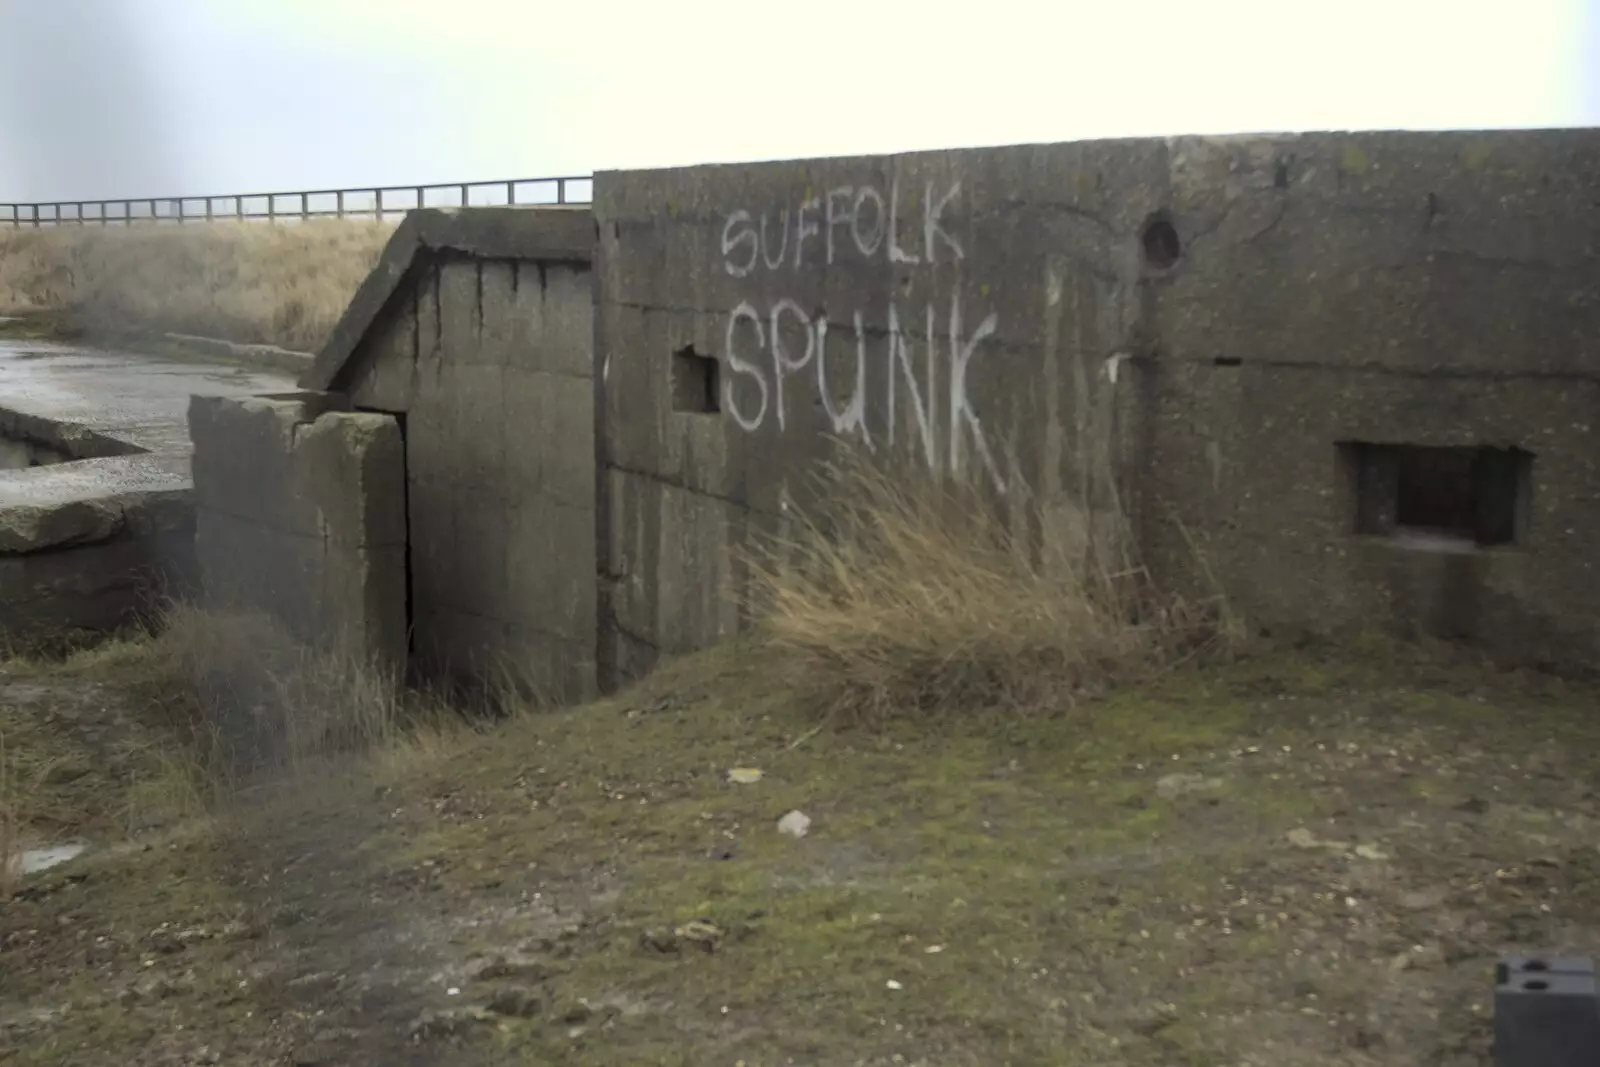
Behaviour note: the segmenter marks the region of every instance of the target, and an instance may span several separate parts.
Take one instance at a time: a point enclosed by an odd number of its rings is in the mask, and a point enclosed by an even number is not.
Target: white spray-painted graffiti
[[[999,317],[991,311],[969,328],[958,285],[947,297],[931,297],[924,303],[921,332],[893,298],[888,303],[883,351],[885,391],[882,407],[868,404],[869,332],[861,309],[806,311],[797,300],[785,296],[761,308],[746,299],[731,310],[724,342],[724,408],[743,431],[754,432],[773,421],[781,434],[789,428],[787,394],[797,382],[809,378],[834,433],[859,438],[868,449],[895,447],[901,389],[906,394],[922,455],[933,472],[961,472],[968,448],[998,491],[1006,487],[967,391],[968,374],[981,345],[996,334]],[[901,190],[895,181],[885,193],[870,185],[836,187],[774,211],[735,210],[726,216],[720,239],[724,270],[737,279],[762,272],[794,272],[850,260],[879,260],[900,269],[958,263],[967,256],[962,240],[947,224],[946,212],[961,194],[959,181],[944,188],[926,183],[913,226],[919,239],[901,245]],[[855,380],[847,401],[840,401],[828,382],[829,344],[849,346],[853,331]],[[924,348],[920,381],[914,358],[918,341]],[[941,363],[947,388],[939,390]]]

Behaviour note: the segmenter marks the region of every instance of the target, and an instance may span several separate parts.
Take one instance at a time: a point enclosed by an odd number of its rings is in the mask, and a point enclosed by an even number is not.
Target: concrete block
[[[319,416],[314,423],[297,427],[295,443],[296,464],[292,473],[297,487],[316,511],[321,539],[340,545],[383,547],[405,546],[406,539],[404,443],[395,417],[373,413],[329,413]]]
[[[349,393],[355,407],[405,413],[410,408],[419,377],[419,356],[418,287],[414,285],[396,293],[389,306],[359,343],[351,359],[353,370],[349,371]]]
[[[442,341],[441,362],[447,366],[492,362],[481,350],[481,315],[480,262],[474,259],[462,257],[444,257],[439,260],[439,310]]]
[[[670,382],[667,372],[670,365],[671,349],[660,341],[660,331],[665,325],[667,314],[607,304],[601,307],[604,372],[603,419],[610,462],[629,470],[660,474],[665,457],[665,413],[670,404]]]
[[[325,645],[332,644],[363,661],[388,672],[400,672],[406,665],[408,640],[407,615],[406,551],[403,545],[376,547],[336,545],[323,541],[317,627]]]
[[[321,549],[319,540],[286,533],[231,514],[201,509],[197,515],[195,543],[207,605],[220,609],[261,611],[276,618],[288,631],[307,640],[318,631]]]
[[[192,490],[173,489],[171,490],[120,494],[117,499],[122,512],[126,529],[135,536],[143,537],[167,534],[186,536],[191,535],[194,527],[194,507]]]
[[[195,403],[191,408],[197,470],[194,544],[207,600],[216,606],[266,611],[300,639],[323,647],[336,640],[353,652],[399,670],[405,653],[407,519],[403,445],[397,421],[388,415],[320,410],[314,401],[253,399],[235,403]],[[158,525],[160,516],[147,510],[138,521],[142,528]],[[244,479],[254,495],[242,494],[230,478]],[[276,504],[276,510],[263,512],[260,499]]]
[[[608,478],[612,503],[611,540],[606,568],[611,577],[611,604],[616,623],[624,630],[667,654],[702,649],[738,632],[743,569],[737,558],[745,537],[745,514],[738,506],[637,475],[612,470]]]
[[[407,453],[409,476],[420,479],[446,481],[484,488],[499,486],[504,479],[507,426],[503,415],[505,370],[497,366],[446,364],[441,366],[435,380],[423,386],[407,420]]]
[[[594,329],[592,275],[588,268],[565,264],[526,262],[517,264],[517,284],[511,364],[524,369],[583,377],[593,377]]]
[[[592,382],[567,375],[507,370],[504,383],[504,412],[506,491],[517,497],[536,492],[568,506],[592,507],[595,493],[594,399]]]
[[[455,575],[455,585],[445,592],[445,602],[463,610],[502,620],[513,618],[507,583],[508,539],[508,506],[502,494],[457,485],[451,497],[454,532],[451,550]]]
[[[190,405],[190,433],[195,451],[192,466],[197,503],[204,507],[252,519],[308,536],[316,531],[316,513],[291,492],[295,428],[311,416],[305,401],[256,398],[230,399],[195,396]]]
[[[507,365],[513,357],[518,305],[519,264],[509,260],[479,260],[479,312],[481,319],[478,361],[497,366]]]
[[[455,549],[455,490],[449,483],[413,478],[409,486],[409,543],[412,573],[413,595],[419,605],[443,606],[453,602],[454,591],[460,586],[462,566]]]
[[[0,555],[28,553],[108,540],[123,528],[124,520],[121,504],[114,496],[39,505],[12,505],[0,510]]]
[[[105,632],[152,617],[158,611],[163,595],[172,587],[168,575],[181,577],[193,570],[191,545],[181,538],[125,538],[37,554],[0,556],[0,638],[27,641],[77,630]]]
[[[592,643],[596,627],[597,576],[594,514],[591,508],[565,506],[541,497],[528,497],[508,514],[508,552],[503,577],[511,621],[575,641]]]

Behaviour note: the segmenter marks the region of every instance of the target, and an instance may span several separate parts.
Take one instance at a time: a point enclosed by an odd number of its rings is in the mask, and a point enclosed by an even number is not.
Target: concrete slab
[[[0,637],[26,639],[74,630],[104,630],[126,623],[150,607],[152,594],[180,594],[190,587],[194,570],[191,448],[186,415],[192,393],[231,396],[293,391],[290,376],[49,342],[0,340],[0,432],[25,439],[38,439],[71,456],[91,457],[0,471]]]
[[[290,375],[250,371],[242,367],[211,365],[47,342],[0,340],[0,408],[40,418],[75,424],[125,442],[145,452],[157,454],[187,454],[190,450],[186,419],[189,397],[194,394],[231,396],[294,391]]]

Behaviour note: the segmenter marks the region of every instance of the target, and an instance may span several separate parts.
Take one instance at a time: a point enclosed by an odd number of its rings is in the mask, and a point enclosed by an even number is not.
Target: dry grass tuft
[[[95,330],[149,329],[224,338],[238,343],[264,343],[307,352],[318,349],[392,235],[394,224],[349,219],[311,221],[289,225],[219,222],[194,226],[68,227],[0,231],[0,315],[53,310],[66,310],[74,326]]]
[[[207,775],[226,789],[257,775],[298,774],[326,760],[362,753],[395,740],[424,714],[419,700],[408,700],[398,682],[377,668],[342,653],[305,648],[264,615],[218,614],[180,605],[168,611],[147,653],[152,658],[146,697],[165,709],[171,722],[184,735]]]
[[[852,719],[876,720],[904,713],[1056,706],[1142,679],[1228,640],[1232,628],[1221,596],[1196,603],[1160,593],[1134,559],[1125,522],[1092,523],[1101,533],[1029,543],[1002,520],[993,502],[970,488],[937,483],[923,476],[899,478],[850,456],[828,469],[818,498],[829,503],[823,512],[797,520],[797,533],[766,544],[750,563],[766,643],[825,707]],[[1006,506],[1017,529],[1049,530],[1037,507]],[[1068,539],[1077,546],[1071,553],[1059,546]]]
[[[144,631],[52,656],[0,658],[0,675],[22,679],[31,689],[55,691],[52,703],[0,718],[0,900],[20,875],[15,858],[37,843],[88,837],[103,840],[187,822],[228,809],[244,793],[284,786],[326,785],[349,779],[354,761],[369,760],[387,770],[426,765],[468,738],[472,705],[451,705],[433,695],[408,691],[389,675],[348,654],[304,647],[264,615],[215,613],[182,604],[167,609]],[[83,703],[86,682],[116,690],[125,716]]]

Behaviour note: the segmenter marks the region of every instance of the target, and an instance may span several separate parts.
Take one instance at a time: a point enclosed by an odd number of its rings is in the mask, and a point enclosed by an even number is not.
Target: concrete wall
[[[402,670],[406,662],[406,535],[403,443],[395,418],[340,410],[342,398],[308,394],[299,397],[234,399],[194,396],[190,408],[196,524],[195,545],[207,604],[216,608],[267,611],[301,639],[322,649],[337,648],[389,670]]]
[[[0,645],[47,645],[76,632],[108,632],[151,619],[166,598],[188,596],[197,584],[193,544],[194,518],[187,491],[132,491],[109,495],[78,492],[75,484],[45,483],[46,467],[14,472],[7,492],[0,492]],[[104,466],[138,465],[143,457],[104,461]]]
[[[1588,188],[1600,159],[1600,132],[1570,131],[1117,141],[599,175],[596,184],[599,355],[608,369],[601,413],[602,669],[627,678],[664,653],[703,646],[740,628],[738,548],[806,495],[807,476],[838,435],[936,475],[974,479],[1019,517],[1031,510],[1039,539],[1075,544],[1121,488],[1146,557],[1165,583],[1198,591],[1191,537],[1239,609],[1264,628],[1329,630],[1367,624],[1449,629],[1512,653],[1583,660],[1600,641],[1600,576],[1594,564],[1600,497],[1593,439],[1600,328],[1599,207]],[[1516,544],[1493,548],[1357,534],[1355,493],[1338,445],[1514,446],[1534,454]]]
[[[404,416],[411,574],[413,655],[424,676],[508,677],[554,699],[581,700],[595,692],[596,595],[593,337],[591,278],[587,264],[474,255],[444,249],[423,253],[361,338],[338,377],[338,386],[357,407]],[[509,227],[536,221],[525,215],[508,218]]]

